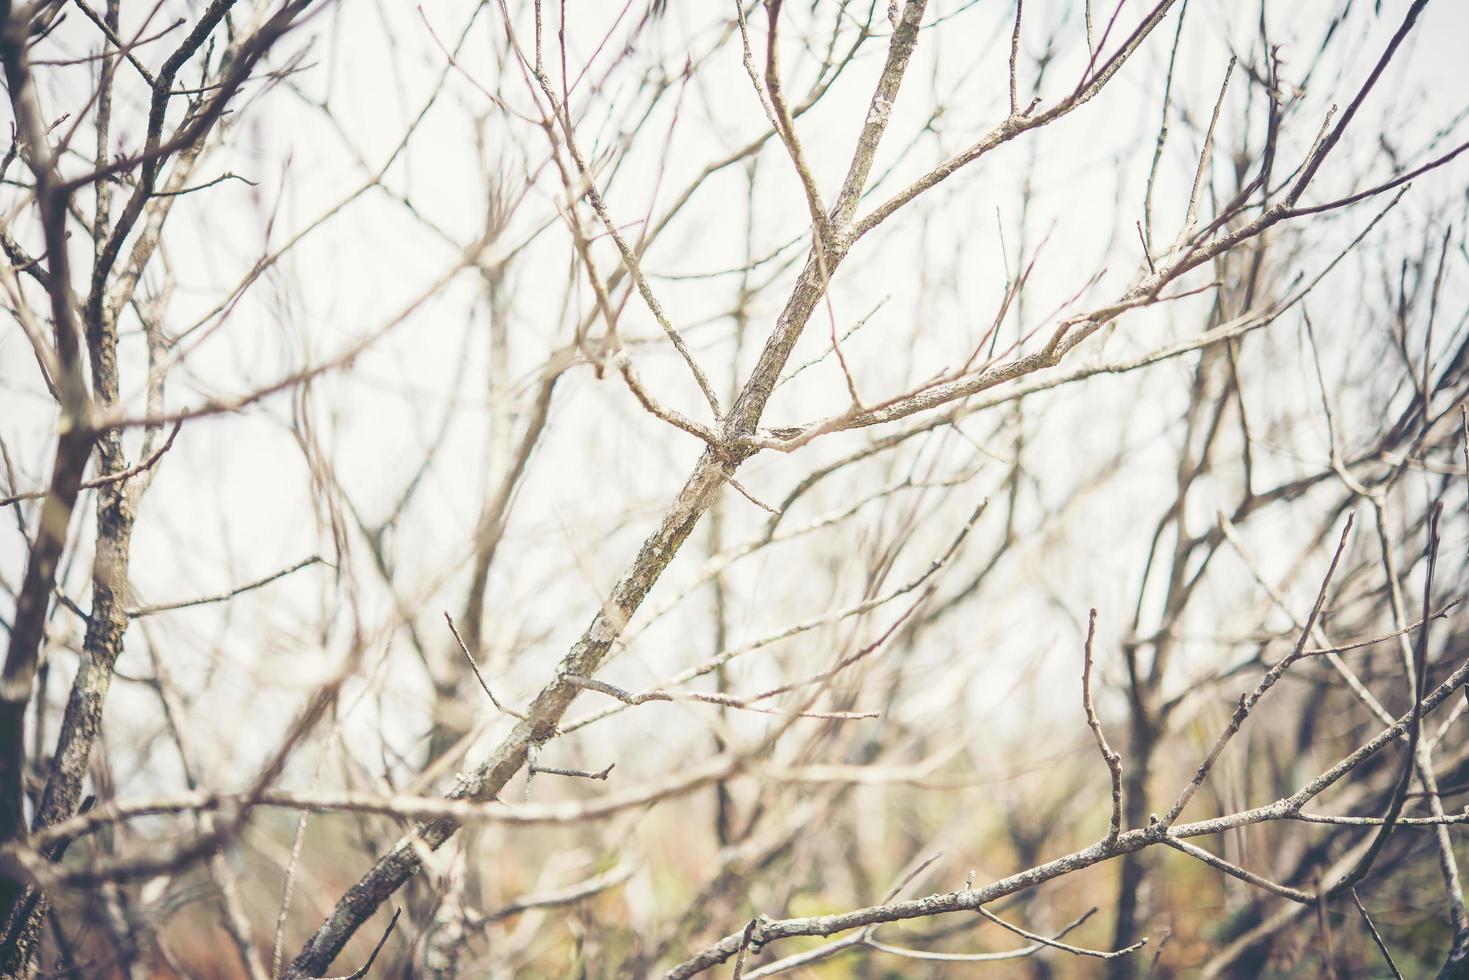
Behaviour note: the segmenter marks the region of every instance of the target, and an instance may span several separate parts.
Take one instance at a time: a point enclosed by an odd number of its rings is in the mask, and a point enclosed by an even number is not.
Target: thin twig
[[[227,601],[240,595],[260,588],[304,568],[317,564],[326,564],[325,560],[316,554],[293,565],[259,579],[219,594],[171,603],[136,607],[127,611],[128,616],[135,619],[164,612]]]
[[[388,939],[392,933],[402,912],[401,905],[394,912],[386,929],[364,964],[357,970],[352,973],[340,978],[333,978],[333,980],[360,980],[365,977]]]
[[[176,421],[166,441],[152,453],[135,465],[119,472],[80,483],[78,490],[93,489],[132,478],[152,468],[171,447],[182,425],[182,421]],[[25,500],[42,498],[48,494],[48,490],[34,490],[0,499],[0,508]]]
[[[484,678],[479,666],[474,657],[462,638],[447,609],[443,614],[459,647],[470,665],[475,677],[495,708],[503,713],[520,720],[525,720],[525,714],[502,704],[495,696]]]
[[[1370,646],[1411,633],[1424,625],[1425,620],[1420,620],[1400,629],[1369,639],[1332,647],[1307,649],[1301,652],[1301,657],[1321,656],[1345,652]],[[1456,598],[1442,607],[1428,618],[1434,620],[1445,618],[1448,613],[1463,602],[1463,598]]]
[[[1355,888],[1351,888],[1350,894],[1374,942],[1382,954],[1395,980],[1403,980],[1403,976],[1396,964],[1390,952],[1360,899]]]
[[[473,925],[482,926],[537,909],[552,908],[573,904],[626,882],[638,869],[637,865],[629,863],[620,865],[605,873],[567,887],[556,890],[527,894],[498,909],[472,918]]]
[[[1338,543],[1317,595],[1316,600],[1297,641],[1295,649],[1267,672],[1253,692],[1241,696],[1229,723],[1161,823],[1164,829],[1174,822],[1204,781],[1224,749],[1243,724],[1252,709],[1288,668],[1300,658],[1306,642],[1324,607],[1329,587],[1345,549],[1354,522],[1355,514],[1349,514]]]
[[[1439,544],[1438,526],[1443,504],[1440,500],[1434,504],[1429,514],[1427,567],[1424,584],[1423,619],[1409,677],[1413,698],[1408,729],[1408,741],[1405,761],[1393,791],[1382,825],[1362,859],[1330,890],[1333,895],[1353,887],[1367,876],[1399,819],[1414,772],[1422,729],[1423,703],[1426,683],[1429,610]]]
[[[795,717],[828,720],[856,720],[877,718],[882,715],[878,711],[855,712],[788,711],[783,709],[762,707],[752,704],[747,700],[720,693],[678,692],[659,689],[636,693],[629,692],[616,686],[594,678],[568,676],[564,679],[574,686],[604,694],[630,706],[636,706],[649,702],[691,701],[785,717]]]
[[[1114,959],[1126,956],[1144,947],[1148,941],[1146,936],[1135,943],[1124,948],[1112,951],[1098,950],[1069,945],[1028,931],[1007,921],[992,913],[982,906],[977,906],[975,911],[985,918],[1022,937],[1038,943],[1076,955],[1102,959]]]
[[[1023,0],[1016,0],[1016,9],[1010,49],[1009,66],[1009,110],[1011,118],[1019,114],[1018,99],[1017,66],[1020,46]]]
[[[758,918],[752,918],[745,928],[742,941],[739,947],[732,975],[732,980],[740,980],[744,970],[746,953],[750,945],[759,920]]]
[[[1238,879],[1295,902],[1306,905],[1312,905],[1316,900],[1315,896],[1272,881],[1247,870],[1193,844],[1173,838],[1166,838],[1166,844],[1199,860],[1204,863]]]
[[[1163,101],[1160,124],[1144,195],[1142,224],[1140,228],[1144,251],[1148,258],[1150,272],[1156,272],[1151,257],[1152,233],[1152,201],[1154,185],[1169,131],[1169,114],[1172,84],[1176,59],[1181,39],[1184,20],[1189,0],[1183,0],[1164,78]],[[1090,45],[1090,8],[1088,0],[1087,13],[1088,40]]]
[[[1220,116],[1231,76],[1237,62],[1237,57],[1231,57],[1224,78],[1204,139],[1186,210],[1183,226],[1174,247],[1175,249],[1192,234],[1196,218],[1198,200],[1201,187],[1211,162],[1215,130]]]
[[[1112,807],[1110,826],[1107,840],[1112,843],[1119,836],[1122,823],[1122,769],[1120,757],[1108,744],[1095,708],[1091,687],[1091,677],[1093,662],[1093,644],[1097,615],[1094,607],[1089,613],[1088,626],[1084,649],[1084,664],[1082,678],[1083,704],[1087,720],[1099,750],[1109,770],[1111,781]]]
[[[604,769],[596,771],[558,768],[535,765],[528,766],[528,772],[534,774],[546,774],[603,781],[607,780],[616,763],[610,763]]]
[[[777,508],[760,500],[739,481],[732,476],[726,480],[729,484],[750,502],[761,509],[777,517],[781,515],[781,511]]]

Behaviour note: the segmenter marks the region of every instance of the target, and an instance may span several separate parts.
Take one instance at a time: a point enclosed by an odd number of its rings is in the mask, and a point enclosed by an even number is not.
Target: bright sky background
[[[1101,98],[1035,138],[1003,148],[945,184],[861,244],[835,280],[831,312],[842,329],[873,315],[846,347],[865,396],[876,399],[955,364],[990,320],[1019,251],[1038,259],[1020,321],[1037,328],[1096,272],[1102,277],[1080,302],[1097,306],[1132,282],[1142,263],[1135,235],[1174,21],[1171,17]],[[497,78],[486,48],[504,33],[497,10],[485,7],[476,25],[444,92],[386,178],[318,226],[224,318],[209,321],[167,395],[170,409],[252,389],[341,352],[422,297],[483,224],[486,159],[513,174],[544,151],[540,130],[492,112],[481,85],[525,112],[530,95],[518,74]],[[305,70],[241,112],[228,151],[210,155],[198,178],[230,171],[246,177],[185,199],[171,225],[170,260],[177,283],[167,322],[179,332],[214,308],[255,261],[355,193],[393,150],[435,86],[473,5],[442,0],[422,4],[338,4],[314,20],[277,54],[303,50]],[[1141,385],[1105,381],[1050,399],[1026,450],[1043,501],[1059,509],[1121,438],[1132,462],[1125,481],[1074,501],[1033,550],[1009,567],[1005,585],[930,640],[932,658],[974,657],[974,712],[1008,718],[1051,709],[1053,684],[1072,684],[1079,620],[1095,604],[1110,643],[1126,629],[1143,554],[1136,530],[1157,520],[1188,365],[1158,366]],[[467,273],[417,307],[352,365],[313,384],[307,410],[353,503],[370,522],[390,509],[446,417],[449,435],[393,545],[422,628],[435,644],[446,642],[439,610],[461,608],[467,541],[485,485],[485,310],[480,286]],[[646,416],[620,384],[579,368],[563,381],[546,443],[534,458],[490,592],[491,640],[532,650],[501,681],[517,699],[534,691],[586,622],[690,467],[700,444]],[[282,394],[234,415],[187,424],[148,493],[133,552],[133,581],[142,602],[224,591],[331,547],[290,422],[300,403]],[[231,604],[173,615],[160,635],[184,679],[222,678],[196,707],[220,742],[247,756],[267,747],[234,729],[243,708],[269,733],[308,687],[331,671],[350,638],[349,597],[317,567]],[[876,169],[878,201],[1003,118],[1010,5],[934,1],[928,20],[954,15],[923,36]],[[1397,151],[1417,164],[1434,132],[1466,110],[1469,6],[1438,0],[1363,111],[1352,155],[1334,156],[1309,196],[1318,201],[1349,192],[1388,172],[1370,131],[1385,116]],[[747,141],[764,123],[736,54],[729,44],[685,92],[671,139],[668,103],[647,117],[604,192],[627,229],[669,201],[708,161]],[[703,276],[742,262],[749,193],[741,167],[712,180],[644,260],[663,302],[721,388],[730,384],[732,276]],[[831,544],[774,549],[732,573],[745,615],[736,641],[849,600],[855,578]],[[529,384],[548,350],[567,341],[565,235],[540,236],[510,268],[512,376]],[[51,410],[23,335],[0,330],[0,428],[27,489],[45,477]],[[1233,20],[1234,2],[1195,0],[1188,12],[1173,99],[1191,119],[1207,119],[1230,53],[1225,38],[1251,44],[1254,14]],[[1381,352],[1381,330],[1357,315],[1380,296],[1351,259],[1311,301],[1333,376],[1369,375]],[[950,435],[918,458],[944,474],[979,468],[952,506],[922,522],[892,581],[912,577],[951,539],[964,512],[999,488],[1005,469]],[[838,183],[884,49],[875,43],[800,131],[826,192]],[[609,671],[615,682],[638,687],[710,650],[702,594],[647,633]],[[401,681],[358,711],[406,752],[423,729],[428,687],[398,640],[377,639],[367,665]],[[1027,3],[1022,85],[1029,93],[1047,26],[1068,18],[1040,94],[1051,100],[1074,82],[1086,60],[1077,4]],[[772,145],[762,156],[753,209],[757,254],[800,240],[805,208],[788,165]],[[1128,317],[1077,352],[1077,363],[1126,358],[1202,328],[1202,300]],[[636,57],[677,72],[687,52],[707,52],[719,29],[703,3],[670,0],[671,11]],[[778,500],[806,473],[867,437],[838,435],[790,456],[766,454],[741,471],[741,481],[763,500]],[[829,359],[771,402],[767,424],[808,421],[843,409],[846,389]],[[1166,241],[1177,230],[1199,145],[1178,125],[1155,191],[1156,234]],[[602,149],[635,112],[631,90],[595,87],[596,70],[574,95],[587,145]],[[1307,93],[1318,109],[1351,96],[1406,7],[1389,1],[1341,78],[1325,73]],[[1283,3],[1272,29],[1291,79],[1339,2]],[[1419,182],[1401,206],[1406,214],[1459,220],[1469,166],[1463,159]],[[639,369],[667,402],[701,419],[698,394],[665,344],[636,348]],[[490,252],[533,234],[553,215],[559,188],[548,171]],[[1368,222],[1370,205],[1326,222],[1298,267],[1312,274]],[[843,506],[893,477],[864,469],[807,500],[793,525]],[[618,4],[569,3],[571,61],[584,62]],[[1325,459],[1324,429],[1313,446],[1295,432],[1259,464],[1267,473]],[[740,370],[764,337],[795,270],[785,269],[757,303]],[[1317,397],[1304,372],[1285,371],[1259,398],[1262,412]],[[1302,360],[1298,317],[1252,348],[1252,357]],[[394,618],[391,601],[369,584],[361,597],[369,636]],[[0,571],[17,582],[25,550],[11,525],[0,536]],[[1243,86],[1237,76],[1218,129],[1222,147],[1240,130]],[[653,596],[652,605],[696,572],[702,548],[681,556]],[[791,360],[798,365],[822,353],[829,331],[823,310]],[[765,515],[731,496],[731,540],[752,532]],[[118,686],[109,718],[152,703],[138,685]],[[1300,160],[1315,132],[1298,121],[1285,136],[1282,159]],[[622,324],[627,335],[652,338],[657,326],[634,299]],[[1283,572],[1299,545],[1282,526],[1266,564]],[[85,605],[86,553],[71,564],[63,588]],[[1369,258],[1406,248],[1389,226],[1363,246]],[[120,672],[142,674],[142,630],[133,631]],[[133,336],[125,391],[140,391],[141,341]],[[1457,267],[1445,308],[1462,311],[1467,276]],[[923,112],[939,98],[951,107],[926,135]],[[659,741],[658,724],[639,719],[622,732]],[[785,66],[794,92],[812,66],[793,60]],[[1000,529],[993,522],[977,532],[975,561]],[[354,551],[362,581],[372,583],[360,541]],[[1018,207],[1025,182],[1035,191],[1028,215]],[[1118,32],[1143,8],[1127,3]],[[982,446],[988,422],[965,431]],[[479,146],[473,120],[489,113]],[[330,95],[332,120],[313,104]]]

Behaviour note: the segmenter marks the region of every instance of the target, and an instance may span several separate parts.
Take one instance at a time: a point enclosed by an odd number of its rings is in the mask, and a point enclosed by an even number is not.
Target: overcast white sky
[[[959,362],[992,315],[1019,252],[1038,257],[1021,320],[1035,328],[1098,272],[1082,303],[1102,303],[1139,274],[1135,229],[1158,114],[1172,18],[1103,96],[1062,123],[985,158],[862,243],[835,280],[831,311],[843,329],[883,304],[844,350],[872,401]],[[526,112],[530,94],[517,72],[499,76],[486,52],[504,33],[497,11],[481,10],[456,73],[385,180],[315,229],[225,317],[211,320],[168,392],[170,409],[253,388],[332,356],[389,321],[447,271],[483,226],[486,158],[514,175],[544,152],[540,130],[493,111],[479,84]],[[454,45],[474,5],[438,0],[422,4],[339,4],[313,19],[280,52],[305,51],[303,71],[241,112],[229,150],[209,156],[200,179],[231,171],[249,178],[185,198],[171,226],[169,259],[178,282],[167,322],[179,332],[213,308],[256,261],[355,192],[411,126],[446,68],[439,44]],[[1039,500],[1059,509],[1122,439],[1134,466],[1124,481],[1078,501],[1046,534],[1070,543],[1016,560],[1004,588],[933,640],[932,656],[975,655],[975,709],[1027,711],[1048,701],[1044,682],[1014,698],[1016,665],[1040,664],[1038,677],[1071,677],[1075,661],[1046,656],[1075,644],[1077,624],[1053,611],[1058,593],[1104,609],[1104,636],[1125,630],[1142,555],[1135,528],[1156,519],[1171,457],[1161,437],[1176,425],[1186,363],[1158,367],[1146,382],[1089,385],[1081,401],[1049,400],[1028,448]],[[352,365],[313,384],[308,407],[343,486],[369,522],[383,518],[446,417],[448,437],[393,545],[426,632],[441,643],[439,610],[461,607],[467,538],[485,487],[485,309],[476,277],[466,274],[416,309]],[[700,444],[646,416],[621,385],[578,368],[567,377],[521,496],[490,596],[491,636],[508,647],[531,646],[504,681],[516,696],[533,690],[586,621],[698,454]],[[222,591],[331,547],[290,422],[299,403],[281,394],[239,413],[187,424],[149,491],[133,554],[133,583],[144,602]],[[349,638],[341,615],[325,636],[319,625],[348,598],[319,567],[231,604],[175,615],[161,630],[185,675],[214,671],[265,720],[332,668]],[[923,36],[875,173],[879,200],[1003,117],[1009,4],[932,2],[929,21],[953,16]],[[648,115],[605,189],[611,211],[628,227],[668,202],[708,161],[747,141],[764,123],[733,45],[684,92],[671,137],[671,101]],[[730,384],[732,276],[687,277],[740,264],[750,199],[740,167],[709,183],[644,260],[662,300],[720,386]],[[1434,133],[1465,110],[1469,5],[1437,0],[1362,114],[1365,134],[1386,114],[1396,151],[1419,163]],[[796,544],[736,569],[740,639],[828,607],[856,583],[832,547]],[[528,384],[548,350],[568,340],[566,238],[553,227],[510,267],[512,375]],[[1255,22],[1232,2],[1195,0],[1188,12],[1173,98],[1190,120],[1207,119],[1234,41],[1250,53]],[[26,488],[42,484],[51,436],[49,405],[23,335],[0,330],[0,427]],[[799,123],[821,186],[836,186],[883,52],[873,44],[826,103]],[[1371,369],[1382,339],[1359,315],[1369,288],[1354,259],[1340,268],[1311,306],[1326,334],[1330,371],[1346,377]],[[1005,471],[955,436],[933,442],[922,462],[950,475],[981,463],[966,491],[920,526],[894,580],[920,570],[955,532],[957,517],[998,488]],[[1074,83],[1086,59],[1077,4],[1027,3],[1022,85],[1029,89],[1048,28],[1065,20],[1064,37],[1038,93],[1051,99]],[[643,685],[708,648],[697,596],[611,669],[619,683]],[[786,163],[772,147],[763,155],[752,209],[757,254],[797,241],[806,223],[800,192]],[[1081,361],[1124,358],[1202,328],[1203,301],[1130,317],[1077,353]],[[633,58],[677,72],[687,53],[704,54],[719,36],[709,4],[669,0],[670,13]],[[1352,25],[1376,22],[1350,61],[1312,81],[1313,120],[1356,89],[1406,5],[1387,1],[1378,17],[1354,11]],[[861,444],[863,432],[752,462],[740,478],[757,496],[774,501],[821,461]],[[809,420],[844,408],[842,375],[828,362],[780,391],[765,418],[775,424]],[[572,97],[601,151],[638,111],[637,93],[619,81],[597,90],[598,68]],[[1271,29],[1293,80],[1339,2],[1280,3]],[[1181,124],[1169,145],[1154,202],[1162,238],[1177,230],[1199,144]],[[1311,194],[1324,201],[1387,172],[1375,141],[1358,132],[1352,153],[1334,157]],[[639,368],[666,401],[697,418],[702,407],[680,364],[661,346],[638,348]],[[380,707],[400,745],[422,730],[425,681],[405,669]],[[1461,160],[1418,183],[1401,208],[1416,217],[1462,203],[1468,164]],[[495,249],[535,233],[553,216],[560,185],[544,171]],[[618,4],[568,3],[571,61],[584,62]],[[1362,209],[1327,223],[1298,267],[1312,273],[1368,221]],[[743,366],[765,334],[795,270],[786,268],[755,305]],[[841,480],[802,505],[801,522],[873,490],[883,475],[862,469],[871,486]],[[1259,463],[1269,473],[1325,458],[1324,431],[1314,447],[1291,440]],[[25,551],[12,523],[0,530],[0,575],[16,583]],[[1300,359],[1298,323],[1291,321],[1251,356]],[[1237,77],[1218,129],[1224,147],[1243,129],[1243,85]],[[370,634],[393,619],[391,603],[369,586],[363,596]],[[1287,383],[1259,393],[1262,411],[1316,395]],[[765,518],[735,497],[729,511],[734,540]],[[671,569],[653,601],[692,574],[702,555],[690,552]],[[86,536],[63,587],[85,598]],[[629,303],[624,333],[653,337],[653,318]],[[1298,121],[1281,154],[1297,161],[1315,132]],[[1390,226],[1364,246],[1374,259],[1403,247]],[[1449,280],[1445,308],[1463,310],[1467,281],[1461,266]],[[821,353],[826,326],[807,332],[793,365]],[[133,336],[126,391],[140,391],[140,342]],[[137,630],[120,669],[143,674]],[[925,134],[926,108],[941,100],[951,107]],[[147,694],[123,684],[112,713]],[[1286,527],[1273,567],[1296,557]],[[787,63],[793,92],[811,65]],[[1023,220],[1018,201],[1028,180],[1034,197]],[[271,684],[246,684],[265,664]],[[333,119],[312,104],[329,97]]]

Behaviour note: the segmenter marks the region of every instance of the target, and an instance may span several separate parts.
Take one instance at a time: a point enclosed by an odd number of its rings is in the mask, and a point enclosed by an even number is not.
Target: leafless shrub
[[[314,0],[141,5],[38,0],[0,10],[0,48],[14,129],[3,162],[4,498],[18,546],[0,553],[8,635],[0,713],[0,970],[8,975],[432,976],[795,974],[816,963],[927,974],[1010,960],[1038,975],[1258,975],[1265,969],[1469,977],[1469,932],[1455,848],[1469,759],[1463,747],[1469,364],[1461,109],[1453,101],[1452,6],[1327,3],[980,4],[972,2],[334,5]]]

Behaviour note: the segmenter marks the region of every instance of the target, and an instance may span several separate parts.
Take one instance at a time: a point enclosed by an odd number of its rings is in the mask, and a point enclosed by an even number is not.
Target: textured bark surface
[[[730,449],[723,453],[707,448],[656,530],[645,540],[638,553],[580,639],[561,660],[554,679],[540,691],[522,720],[490,756],[448,794],[451,799],[492,800],[524,766],[530,750],[554,737],[558,723],[581,690],[561,678],[594,676],[612,645],[711,504],[714,496],[751,450],[733,448],[753,433],[791,352],[824,293],[825,284],[846,253],[839,243],[820,260],[813,254],[808,260],[750,376],[730,410],[721,434]],[[322,976],[354,932],[420,867],[414,839],[435,849],[459,829],[455,822],[443,820],[420,825],[412,837],[403,838],[349,889],[289,967],[289,978]],[[923,4],[910,4],[915,29]]]

